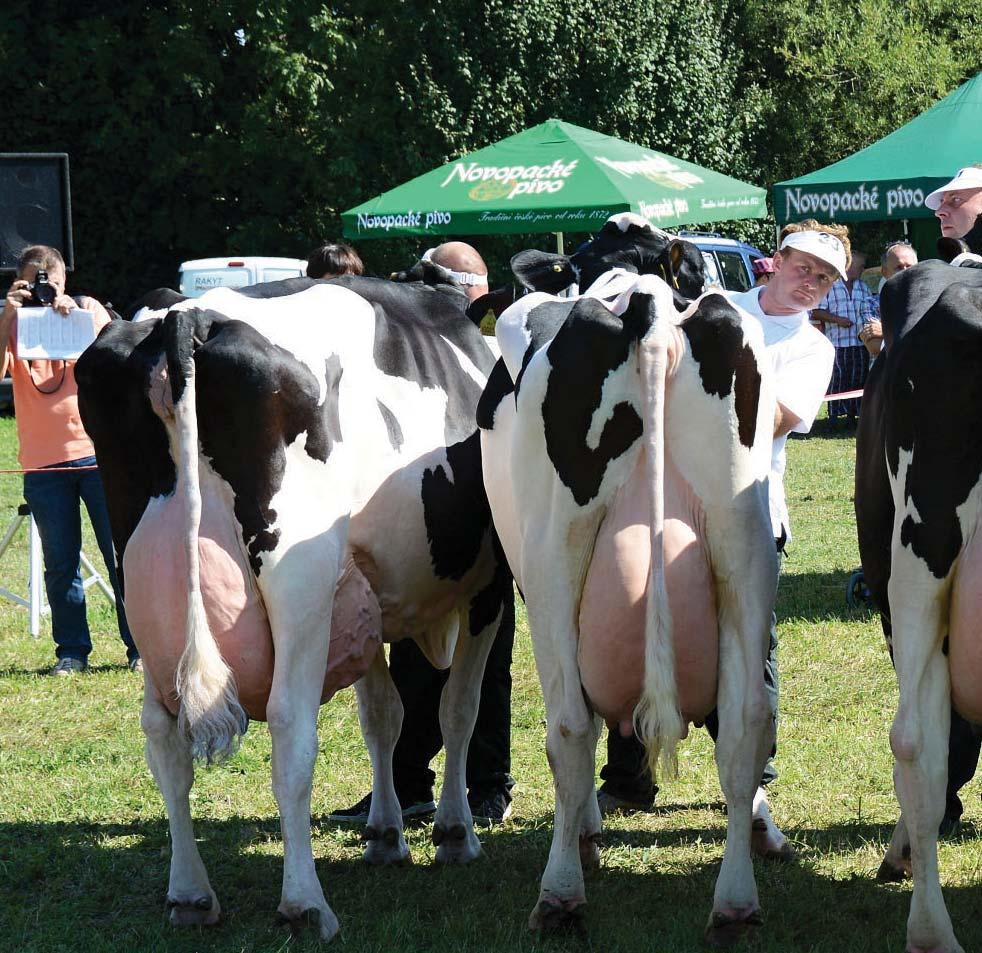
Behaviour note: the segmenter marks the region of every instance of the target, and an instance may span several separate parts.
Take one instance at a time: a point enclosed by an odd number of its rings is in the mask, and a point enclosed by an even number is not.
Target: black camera
[[[49,282],[46,270],[38,270],[33,283],[27,284],[31,292],[31,299],[26,303],[30,306],[41,307],[50,307],[54,302],[57,295],[56,290]]]

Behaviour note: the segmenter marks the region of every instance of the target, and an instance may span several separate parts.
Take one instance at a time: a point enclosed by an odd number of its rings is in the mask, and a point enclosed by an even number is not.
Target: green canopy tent
[[[556,232],[561,245],[561,233],[597,230],[609,216],[621,212],[634,211],[661,228],[721,220],[766,216],[765,190],[654,151],[562,121],[552,119],[465,156],[392,189],[342,214],[343,233],[348,239]]]
[[[982,77],[980,73],[910,122],[864,149],[838,162],[804,176],[776,184],[773,191],[775,216],[779,224],[810,218],[840,221],[896,221],[933,217],[933,212],[924,206],[924,198],[932,191],[950,180],[958,169],[982,161]]]

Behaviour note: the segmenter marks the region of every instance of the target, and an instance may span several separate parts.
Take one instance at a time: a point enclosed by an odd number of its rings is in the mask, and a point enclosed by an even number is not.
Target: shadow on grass
[[[596,948],[606,951],[703,950],[702,932],[711,907],[718,860],[679,863],[667,849],[708,839],[718,843],[722,831],[686,828],[657,833],[618,831],[612,821],[604,865],[587,876],[587,938],[534,939],[524,926],[535,901],[551,835],[551,815],[484,832],[485,859],[466,867],[436,868],[427,831],[409,836],[417,864],[407,868],[370,868],[361,861],[358,831],[332,832],[315,824],[317,871],[329,902],[342,923],[342,938],[336,945],[345,951],[498,951]],[[172,931],[167,923],[163,904],[169,859],[166,824],[161,820],[127,823],[0,823],[0,900],[5,911],[0,940],[3,949],[27,948],[40,953],[83,948],[94,953],[142,950],[272,952],[285,950],[287,935],[273,924],[282,873],[282,852],[276,819],[202,820],[195,826],[201,853],[223,908],[223,920],[215,929]],[[822,830],[806,828],[787,831],[800,850],[797,863],[754,865],[766,924],[748,947],[768,951],[866,951],[902,948],[910,887],[879,885],[870,873],[836,879],[820,872],[832,853],[847,854],[884,844],[890,833],[888,825],[853,823]],[[980,949],[982,934],[979,889],[956,887],[944,891],[956,929],[966,949]]]
[[[873,608],[862,604],[857,608],[851,608],[847,602],[847,593],[854,570],[849,572],[818,572],[796,573],[792,555],[792,561],[786,562],[780,580],[777,601],[777,615],[779,624],[791,618],[809,621],[820,621],[832,619],[852,621],[874,618],[876,614]]]
[[[814,422],[811,431],[807,434],[790,433],[790,439],[797,440],[827,439],[836,440],[855,440],[857,427],[844,422],[840,424],[834,424],[825,417]]]
[[[0,680],[5,678],[31,676],[48,676],[56,660],[53,656],[50,662],[38,667],[11,667],[0,669]],[[108,663],[94,664],[90,663],[84,673],[65,676],[56,676],[60,678],[69,678],[86,677],[90,675],[126,670],[128,665],[125,660],[118,663]],[[140,676],[134,674],[134,678],[140,678]]]

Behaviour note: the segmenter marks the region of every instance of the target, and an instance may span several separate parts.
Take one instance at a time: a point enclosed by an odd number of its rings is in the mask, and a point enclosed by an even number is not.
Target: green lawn
[[[268,732],[254,724],[242,749],[226,767],[201,771],[192,796],[202,854],[223,907],[223,922],[211,931],[172,932],[162,906],[167,883],[168,841],[162,803],[143,760],[139,718],[141,682],[122,666],[124,655],[105,598],[92,594],[90,615],[95,639],[92,674],[68,680],[44,677],[54,655],[47,627],[36,643],[28,636],[26,611],[3,603],[0,612],[0,951],[271,951],[285,949],[288,936],[274,925],[283,856],[270,781]],[[543,746],[544,715],[523,614],[514,667],[513,772],[518,780],[513,822],[482,837],[487,857],[465,869],[437,869],[426,829],[408,834],[416,865],[406,869],[372,869],[362,864],[358,832],[336,828],[323,818],[331,808],[349,804],[369,789],[369,769],[350,689],[321,710],[321,752],[315,779],[313,846],[327,897],[343,926],[336,948],[351,951],[509,951],[520,950],[699,951],[726,831],[711,747],[704,732],[696,731],[680,750],[680,778],[663,784],[656,814],[640,818],[614,818],[606,830],[601,869],[587,877],[589,938],[534,939],[525,931],[550,843],[553,797]],[[765,951],[902,950],[910,886],[880,886],[873,878],[897,814],[887,737],[896,688],[877,622],[845,608],[845,581],[858,564],[851,502],[854,438],[819,436],[789,444],[789,497],[796,535],[784,568],[778,605],[783,686],[778,781],[773,788],[773,812],[798,849],[797,863],[756,866],[766,925],[750,946]],[[980,805],[975,782],[967,790],[964,836],[941,846],[942,879],[957,933],[966,950],[982,949]],[[0,585],[23,589],[27,560],[23,541],[0,562]],[[7,475],[0,484],[0,523],[5,524],[20,498],[19,477]],[[15,466],[13,420],[0,418],[0,467]]]

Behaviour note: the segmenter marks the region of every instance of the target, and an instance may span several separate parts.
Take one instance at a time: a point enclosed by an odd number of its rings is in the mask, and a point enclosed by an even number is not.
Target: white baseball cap
[[[943,193],[957,190],[982,188],[982,167],[976,166],[970,166],[959,170],[955,177],[947,183],[929,194],[924,200],[927,207],[936,211],[941,205]]]
[[[843,280],[847,279],[846,269],[847,265],[847,258],[845,249],[841,241],[835,235],[815,230],[791,232],[781,243],[780,250],[791,248],[809,254],[834,267]]]

